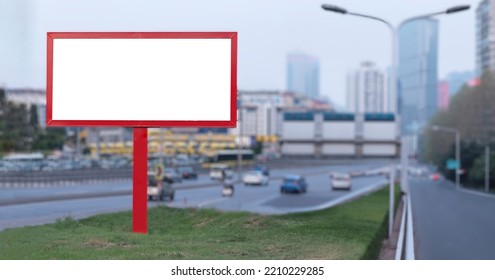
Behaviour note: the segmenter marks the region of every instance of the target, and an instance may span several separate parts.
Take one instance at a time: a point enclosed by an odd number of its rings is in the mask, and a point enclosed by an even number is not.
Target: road
[[[426,179],[412,179],[410,183],[414,225],[416,259],[437,260],[462,260],[495,259],[495,196],[463,190],[456,190],[455,185],[444,180],[434,181]]]
[[[376,176],[356,178],[352,180],[353,187],[351,191],[332,191],[330,187],[329,173],[337,171],[348,172],[354,170],[367,170],[384,166],[384,162],[375,163],[358,163],[353,165],[271,170],[271,178],[280,178],[284,175],[297,173],[305,175],[309,185],[307,194],[281,194],[279,188],[281,179],[272,179],[267,186],[244,186],[236,183],[234,198],[221,197],[221,184],[215,184],[211,187],[199,187],[213,182],[206,176],[200,176],[198,180],[190,180],[174,185],[177,189],[175,200],[162,202],[150,201],[148,207],[153,207],[159,204],[163,204],[173,207],[215,208],[224,211],[247,211],[265,214],[279,214],[291,212],[307,211],[331,206],[349,197],[370,191],[386,181],[382,176]],[[74,218],[82,218],[101,213],[130,210],[132,206],[132,195],[120,195],[107,197],[96,197],[83,199],[55,200],[42,202],[0,206],[0,230],[7,228],[48,223],[54,222],[56,219],[70,216]],[[77,184],[65,186],[31,189],[0,189],[0,201],[35,198],[40,196],[57,195],[102,193],[110,191],[132,191],[132,184],[130,180],[118,181],[91,185]]]

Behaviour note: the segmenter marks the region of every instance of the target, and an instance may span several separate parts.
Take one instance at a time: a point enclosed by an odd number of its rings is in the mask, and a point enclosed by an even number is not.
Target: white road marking
[[[221,197],[219,198],[218,198],[211,200],[206,201],[196,205],[198,206],[196,207],[201,208],[207,205],[216,203],[227,199],[227,197]]]

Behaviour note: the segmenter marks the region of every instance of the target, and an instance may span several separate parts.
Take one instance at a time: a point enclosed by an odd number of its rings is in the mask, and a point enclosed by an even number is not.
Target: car
[[[226,178],[232,178],[234,173],[233,172],[228,165],[224,164],[215,164],[211,166],[210,169],[209,175],[212,180],[220,180],[224,179],[224,173]]]
[[[164,181],[168,183],[174,183],[181,182],[182,180],[182,175],[174,168],[165,168],[164,170],[164,174],[163,181]]]
[[[168,197],[170,200],[174,200],[175,192],[175,191],[168,182],[161,182],[161,186],[158,186],[158,183],[157,176],[156,172],[148,172],[148,177],[147,192],[148,200],[152,200],[155,199],[161,201]]]
[[[351,188],[351,182],[350,175],[345,173],[335,173],[331,175],[331,185],[332,189],[337,190],[337,189],[342,190],[350,190]]]
[[[438,173],[434,173],[430,175],[430,179],[434,181],[438,181],[440,179],[440,175]]]
[[[284,177],[282,184],[280,189],[281,193],[295,192],[298,193],[304,193],[306,192],[308,187],[305,178],[299,175],[289,175]]]
[[[269,181],[268,176],[267,176],[261,171],[249,171],[244,175],[243,180],[244,185],[267,185]]]
[[[188,166],[183,166],[185,167],[179,167],[178,170],[179,174],[181,174],[182,178],[187,179],[197,179],[197,174],[192,167]]]
[[[261,165],[256,165],[258,166],[254,166],[253,169],[255,171],[261,171],[265,176],[269,176],[269,171],[268,167]]]

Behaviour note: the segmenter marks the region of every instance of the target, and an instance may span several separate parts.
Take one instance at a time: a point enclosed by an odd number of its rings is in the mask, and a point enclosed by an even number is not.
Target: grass
[[[132,217],[130,212],[125,212],[101,215],[79,220],[67,218],[48,225],[11,229],[0,232],[0,259],[201,259],[375,259],[379,252],[379,246],[385,234],[388,203],[388,187],[377,192],[346,204],[319,211],[284,215],[265,216],[243,212],[230,212],[224,213],[209,209],[202,210],[159,207],[150,209],[148,214],[149,234],[145,235],[131,233]]]

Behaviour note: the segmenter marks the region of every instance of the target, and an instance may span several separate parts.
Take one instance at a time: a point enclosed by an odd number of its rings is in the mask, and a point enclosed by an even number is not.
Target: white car
[[[212,165],[210,169],[209,175],[212,180],[219,180],[224,179],[223,177],[225,173],[226,178],[232,178],[234,174],[233,172],[228,165],[222,164],[214,164],[216,165]]]
[[[269,178],[260,171],[250,171],[244,175],[243,180],[244,185],[267,185],[269,180]]]
[[[331,185],[332,189],[350,190],[351,188],[351,184],[350,175],[348,174],[336,173],[331,176]]]

